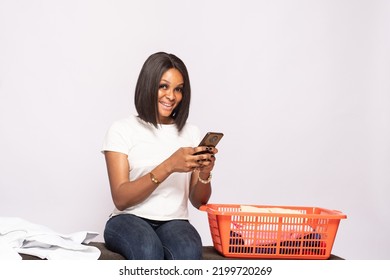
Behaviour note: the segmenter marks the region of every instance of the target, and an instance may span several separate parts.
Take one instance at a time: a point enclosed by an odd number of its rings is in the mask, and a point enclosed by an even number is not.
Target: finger
[[[207,157],[203,158],[199,161],[202,163],[210,162],[211,160],[211,158],[210,157]]]
[[[214,161],[216,160],[216,156],[214,154],[211,154],[207,155],[207,161],[215,162]]]
[[[193,149],[193,153],[194,155],[201,154],[209,153],[213,153],[214,148],[207,146],[199,146],[194,148]]]

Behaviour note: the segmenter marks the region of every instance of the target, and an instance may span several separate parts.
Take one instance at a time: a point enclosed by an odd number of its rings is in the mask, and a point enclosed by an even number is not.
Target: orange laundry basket
[[[338,211],[315,207],[283,206],[251,205],[247,205],[250,207],[260,208],[262,213],[242,211],[243,206],[235,204],[209,204],[201,206],[200,210],[208,212],[209,226],[214,246],[224,257],[247,258],[282,259],[329,259],[339,225],[340,219],[346,219],[346,215]],[[275,210],[287,210],[279,212]],[[264,210],[269,210],[272,212],[262,211]]]

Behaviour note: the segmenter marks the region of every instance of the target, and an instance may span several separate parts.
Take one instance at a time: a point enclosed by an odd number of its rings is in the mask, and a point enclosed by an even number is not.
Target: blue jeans
[[[160,260],[164,259],[177,260],[190,260],[202,258],[202,243],[200,235],[192,225],[186,220],[154,221],[145,219],[129,214],[122,214],[110,218],[107,222],[104,232],[104,237],[107,248],[112,251],[119,253],[127,259],[138,260]]]

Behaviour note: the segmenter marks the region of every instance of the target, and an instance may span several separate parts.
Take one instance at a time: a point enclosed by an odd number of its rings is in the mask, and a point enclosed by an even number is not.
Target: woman
[[[187,123],[191,94],[190,81],[185,64],[176,55],[160,52],[152,55],[146,60],[139,75],[135,91],[135,105],[138,115],[114,122],[108,131],[104,141],[103,147],[110,184],[111,193],[115,208],[105,227],[104,235],[106,246],[111,250],[119,253],[128,259],[202,259],[202,242],[198,233],[188,220],[188,199],[195,208],[207,203],[211,194],[211,172],[214,166],[217,149],[208,147],[197,147],[201,138],[200,131],[196,126]],[[194,154],[205,151],[209,153]]]

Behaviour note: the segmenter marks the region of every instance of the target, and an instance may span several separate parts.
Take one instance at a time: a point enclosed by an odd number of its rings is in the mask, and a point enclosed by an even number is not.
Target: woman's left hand
[[[201,155],[198,155],[199,159],[197,159],[197,161],[199,165],[196,169],[197,170],[200,172],[205,173],[209,173],[213,170],[215,163],[216,159],[215,154],[218,153],[218,149],[213,147],[207,147],[207,150],[208,152]]]

